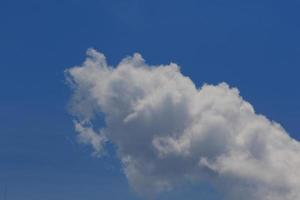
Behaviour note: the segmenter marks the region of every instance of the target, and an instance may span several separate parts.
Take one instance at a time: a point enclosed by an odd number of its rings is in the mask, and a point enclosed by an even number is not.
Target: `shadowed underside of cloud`
[[[239,95],[238,89],[229,87],[225,82],[215,86],[206,84],[199,88],[187,77],[181,74],[179,67],[175,64],[153,66],[146,64],[140,54],[135,54],[122,60],[116,67],[108,66],[104,55],[90,48],[86,61],[83,64],[66,70],[66,76],[73,92],[71,103],[71,111],[75,118],[75,126],[80,142],[92,145],[95,154],[101,154],[105,148],[105,144],[108,140],[115,145],[125,173],[131,186],[139,193],[150,194],[172,189],[186,183],[206,182],[213,185],[224,194],[224,199],[265,200],[293,200],[300,199],[300,146],[299,142],[291,138],[279,124],[269,120],[265,116],[256,114],[252,106]],[[93,123],[99,116],[99,112],[105,116],[105,126],[98,130]]]

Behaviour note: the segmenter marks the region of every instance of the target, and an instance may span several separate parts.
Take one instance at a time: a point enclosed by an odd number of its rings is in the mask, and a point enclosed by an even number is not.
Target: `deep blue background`
[[[214,84],[224,81],[240,89],[241,95],[253,105],[258,113],[262,113],[271,119],[281,123],[294,138],[300,139],[300,81],[299,77],[300,71],[300,2],[296,0],[283,1],[275,0],[251,0],[247,1],[231,0],[154,0],[148,1],[136,0],[0,0],[0,188],[0,200],[3,193],[4,185],[8,184],[8,200],[56,200],[137,199],[130,189],[114,154],[100,159],[93,158],[89,148],[77,144],[71,119],[65,108],[71,93],[64,81],[64,69],[81,63],[84,59],[86,48],[93,47],[106,54],[110,64],[117,64],[122,57],[139,51],[149,64],[167,64],[171,61],[180,65],[183,73],[191,78],[198,87],[205,82]],[[217,195],[208,187],[199,185],[162,195],[161,199],[216,199]]]

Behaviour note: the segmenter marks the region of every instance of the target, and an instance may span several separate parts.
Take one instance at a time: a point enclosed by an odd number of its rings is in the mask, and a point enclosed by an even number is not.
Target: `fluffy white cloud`
[[[146,65],[140,54],[135,54],[122,60],[115,68],[107,65],[104,55],[90,48],[86,61],[80,66],[66,70],[67,77],[73,91],[71,109],[76,119],[76,129],[79,134],[80,141],[91,144],[94,149],[98,153],[102,151],[106,141],[112,142],[116,147],[126,175],[131,185],[137,192],[151,194],[161,191],[171,189],[185,182],[208,182],[224,193],[225,199],[264,200],[293,200],[300,199],[300,146],[299,142],[291,138],[279,124],[269,120],[262,115],[256,114],[252,106],[239,95],[238,89],[229,87],[225,82],[218,85],[207,85],[197,88],[191,80],[180,73],[179,67],[175,64],[154,66]],[[92,124],[99,116],[99,112],[105,115],[105,126],[99,131],[93,130]]]

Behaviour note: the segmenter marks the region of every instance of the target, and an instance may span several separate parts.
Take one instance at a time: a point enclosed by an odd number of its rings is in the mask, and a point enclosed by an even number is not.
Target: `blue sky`
[[[258,113],[262,113],[269,118],[282,124],[292,137],[300,139],[300,93],[298,87],[300,83],[300,40],[299,1],[278,1],[256,0],[251,1],[193,0],[184,1],[170,0],[161,1],[157,0],[147,1],[139,0],[46,0],[42,1],[34,0],[23,1],[11,0],[0,0],[0,98],[0,195],[6,183],[8,187],[8,199],[42,200],[53,199],[61,200],[100,199],[138,199],[131,190],[121,170],[120,165],[112,148],[109,156],[99,159],[92,157],[90,148],[77,144],[71,117],[66,108],[71,92],[65,83],[64,70],[75,65],[79,65],[84,59],[87,48],[92,47],[104,53],[111,64],[116,64],[125,56],[139,51],[149,64],[157,64],[174,62],[180,65],[182,73],[191,78],[199,87],[205,82],[214,84],[224,81],[240,89],[241,95],[253,105]],[[201,196],[207,199],[217,199],[215,192],[205,186],[193,187],[162,195],[160,199],[181,199],[187,195],[192,199],[197,199]]]

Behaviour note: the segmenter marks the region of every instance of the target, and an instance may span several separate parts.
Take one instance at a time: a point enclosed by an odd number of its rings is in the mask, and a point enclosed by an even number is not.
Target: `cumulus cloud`
[[[81,142],[92,145],[96,153],[101,153],[105,147],[105,143],[109,141],[115,145],[125,173],[131,186],[139,193],[151,194],[175,188],[184,183],[191,183],[206,182],[212,184],[220,191],[224,193],[224,199],[265,200],[293,200],[300,199],[300,146],[299,142],[290,137],[280,125],[255,112],[252,106],[240,96],[237,88],[233,88],[225,83],[214,85],[205,84],[198,89],[192,81],[181,73],[179,67],[175,64],[153,66],[146,64],[140,54],[135,54],[131,57],[126,57],[115,67],[111,67],[107,63],[104,55],[90,48],[87,52],[87,58],[83,64],[66,70],[66,76],[73,92],[71,103],[71,110],[76,120],[75,125]],[[105,124],[100,130],[96,131],[93,127],[100,113],[104,116]]]

